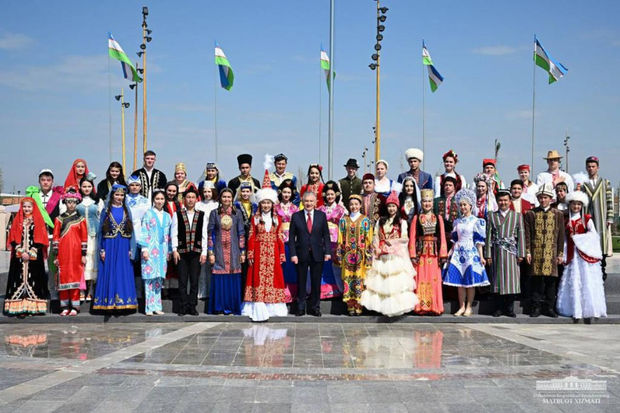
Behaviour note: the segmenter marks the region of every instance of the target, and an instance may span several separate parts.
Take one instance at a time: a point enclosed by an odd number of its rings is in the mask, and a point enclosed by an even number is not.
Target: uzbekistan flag
[[[324,51],[322,46],[321,45],[320,60],[321,68],[325,71],[327,87],[329,91],[330,88],[330,81],[329,77],[330,65],[330,61],[327,53]]]
[[[131,71],[131,78],[133,82],[141,82],[142,80],[138,75],[136,70],[134,66],[117,41],[113,37],[110,32],[108,42],[109,46],[109,56],[115,59],[120,61],[123,72],[124,78],[129,80],[129,74]]]
[[[234,80],[234,76],[233,71],[229,62],[224,53],[220,47],[216,45],[215,48],[215,62],[219,68],[221,87],[229,91],[233,86]]]
[[[544,69],[549,75],[549,84],[553,83],[558,80],[566,74],[567,70],[561,63],[554,61],[550,55],[545,51],[535,36],[534,53],[534,58],[536,65]]]
[[[443,78],[435,68],[429,53],[423,40],[422,58],[423,56],[423,64],[428,67],[428,72],[431,91],[435,92],[440,84],[443,82]]]

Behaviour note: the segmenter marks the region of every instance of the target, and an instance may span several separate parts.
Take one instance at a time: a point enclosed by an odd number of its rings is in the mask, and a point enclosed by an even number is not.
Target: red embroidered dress
[[[266,230],[261,214],[255,214],[251,221],[250,232],[248,243],[247,258],[254,261],[248,270],[243,301],[249,302],[282,303],[286,302],[284,281],[281,263],[286,260],[280,220],[276,217],[270,228]]]

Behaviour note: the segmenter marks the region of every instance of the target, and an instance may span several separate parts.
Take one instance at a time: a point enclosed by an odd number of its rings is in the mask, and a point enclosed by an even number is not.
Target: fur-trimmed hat
[[[271,188],[261,188],[256,192],[255,197],[257,203],[259,203],[264,200],[268,200],[275,204],[276,202],[277,204],[278,199],[276,191]]]
[[[584,209],[588,207],[589,201],[587,194],[581,191],[574,191],[567,194],[565,200],[566,204],[570,204],[570,202],[581,202],[583,206]]]

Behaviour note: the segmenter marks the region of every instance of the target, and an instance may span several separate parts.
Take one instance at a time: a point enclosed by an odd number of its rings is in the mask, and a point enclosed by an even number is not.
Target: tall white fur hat
[[[415,158],[421,160],[419,161],[423,161],[423,151],[417,148],[410,148],[405,151],[405,157],[407,161],[411,158]]]

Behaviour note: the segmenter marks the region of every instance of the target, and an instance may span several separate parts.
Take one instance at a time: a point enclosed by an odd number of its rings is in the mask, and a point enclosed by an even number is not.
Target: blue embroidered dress
[[[158,211],[154,208],[150,208],[145,214],[142,219],[141,226],[141,236],[138,242],[142,251],[147,251],[149,256],[149,260],[144,260],[141,256],[141,274],[145,284],[145,310],[147,313],[155,311],[162,311],[161,292],[163,281],[166,275],[167,267],[167,256],[171,251],[171,225],[172,221],[169,214],[164,211]]]
[[[104,224],[108,216],[107,208],[103,210],[101,216],[98,239],[99,250],[105,250],[105,261],[99,256],[98,278],[93,303],[93,310],[114,310],[137,309],[138,304],[135,287],[133,270],[130,260],[129,253],[132,249],[134,242],[133,232],[127,230],[126,223],[131,220],[130,214],[125,214],[123,207],[111,206],[111,213],[108,232],[103,232]]]
[[[490,284],[484,267],[481,263],[480,256],[477,249],[478,244],[484,245],[486,234],[486,223],[484,219],[480,219],[471,215],[469,216],[456,219],[453,225],[452,238],[455,242],[452,255],[450,259],[448,267],[443,272],[443,284],[451,286],[464,287],[485,286]]]

